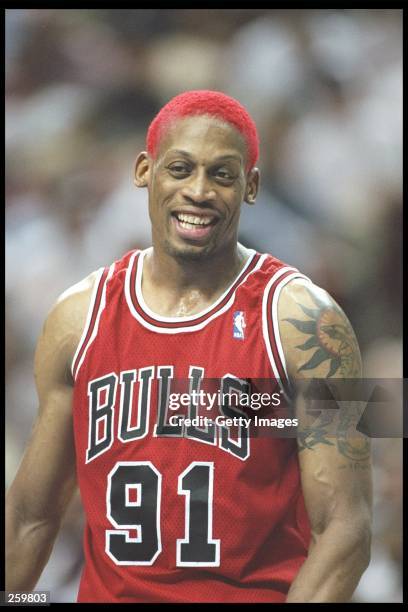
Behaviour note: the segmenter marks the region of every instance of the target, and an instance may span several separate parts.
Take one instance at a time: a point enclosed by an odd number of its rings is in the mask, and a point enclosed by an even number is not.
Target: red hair
[[[205,90],[198,90],[184,92],[171,99],[159,112],[155,117],[148,128],[146,141],[147,151],[152,158],[156,157],[158,146],[163,135],[175,119],[199,115],[210,115],[228,123],[237,129],[246,142],[248,157],[247,170],[251,169],[257,161],[259,153],[259,140],[256,125],[246,109],[235,99],[220,92]]]

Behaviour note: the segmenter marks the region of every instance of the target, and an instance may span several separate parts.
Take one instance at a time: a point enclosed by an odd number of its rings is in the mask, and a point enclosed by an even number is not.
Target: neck
[[[152,284],[168,289],[174,292],[185,292],[193,289],[208,294],[213,294],[222,289],[237,276],[250,254],[249,250],[239,243],[235,243],[232,248],[220,251],[207,258],[195,260],[179,259],[154,246],[146,253],[144,271]]]

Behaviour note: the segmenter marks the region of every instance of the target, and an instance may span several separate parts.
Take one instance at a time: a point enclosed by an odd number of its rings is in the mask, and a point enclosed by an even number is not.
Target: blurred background
[[[38,409],[32,371],[34,350],[44,319],[60,293],[92,271],[121,257],[127,250],[151,245],[146,190],[137,190],[133,183],[133,162],[144,145],[146,129],[160,107],[173,96],[187,89],[218,89],[239,99],[256,119],[261,139],[261,191],[255,207],[242,206],[241,241],[247,246],[266,251],[295,266],[332,294],[347,314],[360,341],[366,378],[402,378],[402,273],[401,269],[402,169],[402,11],[398,9],[128,9],[17,9],[6,10],[6,481],[9,485],[15,474]],[[402,441],[397,439],[374,439],[374,537],[371,562],[353,598],[359,602],[401,602],[402,564]],[[53,601],[75,601],[82,564],[82,510],[77,497],[69,510],[51,558],[36,589],[51,589]]]

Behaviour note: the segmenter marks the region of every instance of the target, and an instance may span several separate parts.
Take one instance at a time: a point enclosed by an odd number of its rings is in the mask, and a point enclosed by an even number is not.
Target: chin
[[[167,241],[166,241],[164,245],[167,254],[176,259],[183,261],[198,261],[206,258],[213,253],[214,249],[214,245],[210,244],[197,246],[188,244],[182,245],[176,245]]]

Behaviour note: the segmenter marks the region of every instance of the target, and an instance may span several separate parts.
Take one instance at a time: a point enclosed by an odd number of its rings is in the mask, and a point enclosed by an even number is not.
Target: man
[[[298,442],[292,437],[257,436],[239,424],[237,437],[229,424],[195,425],[192,420],[204,410],[191,396],[209,381],[217,380],[221,391],[242,393],[259,380],[279,381],[284,397],[295,397],[296,389],[308,378],[352,378],[361,376],[360,353],[348,319],[330,296],[295,269],[272,257],[245,248],[237,240],[241,203],[254,204],[259,187],[258,138],[254,122],[238,101],[214,91],[185,92],[167,103],[149,127],[146,150],[136,158],[135,185],[148,188],[153,248],[127,253],[121,260],[92,274],[63,294],[47,318],[35,355],[35,371],[40,407],[33,434],[7,498],[7,590],[33,589],[48,559],[65,510],[78,485],[86,516],[84,540],[85,563],[77,601],[158,602],[348,602],[368,562],[370,545],[371,485],[367,442],[329,437],[324,413],[307,425],[298,400],[299,427]],[[171,418],[168,399],[184,380],[191,398],[183,416],[193,417],[190,422]],[[221,416],[244,415],[243,409],[221,402],[215,408]]]

